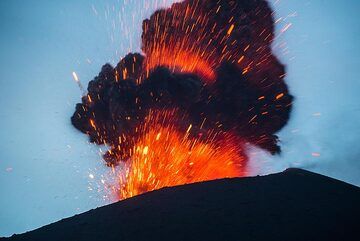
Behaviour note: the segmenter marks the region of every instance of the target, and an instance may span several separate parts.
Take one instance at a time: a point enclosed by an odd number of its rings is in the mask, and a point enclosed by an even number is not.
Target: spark
[[[236,25],[232,24],[229,29],[227,33],[229,36],[231,34],[235,26]]]
[[[77,72],[72,72],[73,77],[76,82],[79,82],[79,79],[76,73]]]
[[[72,72],[72,75],[79,88],[83,95],[83,96],[87,95],[85,93],[85,91],[80,81],[76,72]]]
[[[284,98],[284,93],[281,93],[276,96],[276,100],[278,100],[282,98],[283,96]]]
[[[281,31],[283,33],[287,31],[292,25],[292,23],[288,23],[288,25],[287,23]]]

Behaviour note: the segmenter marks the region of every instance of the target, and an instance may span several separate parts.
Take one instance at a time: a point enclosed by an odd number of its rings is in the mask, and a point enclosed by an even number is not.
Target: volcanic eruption
[[[89,82],[88,92],[76,106],[76,110],[71,119],[72,123],[76,128],[90,137],[90,141],[100,145],[106,144],[111,149],[103,156],[109,167],[124,163],[127,168],[119,178],[118,196],[122,199],[163,187],[227,177],[246,176],[247,157],[245,147],[248,142],[274,154],[281,152],[276,134],[285,125],[290,117],[292,98],[285,82],[285,68],[272,52],[271,45],[274,38],[274,22],[271,9],[265,0],[186,0],[175,4],[169,8],[156,11],[150,18],[143,21],[142,48],[143,53],[130,53],[114,67],[109,64],[103,66],[99,75]]]

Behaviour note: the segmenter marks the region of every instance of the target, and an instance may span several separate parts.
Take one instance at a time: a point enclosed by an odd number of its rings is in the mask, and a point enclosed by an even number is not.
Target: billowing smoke
[[[129,151],[136,142],[139,132],[139,128],[152,110],[163,111],[176,110],[178,116],[186,116],[186,118],[171,119],[172,124],[181,132],[190,131],[190,135],[200,141],[213,130],[234,134],[245,141],[269,151],[273,154],[281,152],[276,134],[289,120],[293,97],[289,93],[285,81],[285,68],[272,53],[271,46],[274,35],[274,23],[270,6],[263,0],[186,0],[175,4],[171,8],[157,11],[148,19],[143,22],[142,48],[143,54],[131,53],[121,60],[115,68],[108,64],[103,66],[99,75],[89,82],[87,95],[82,98],[82,103],[77,104],[75,112],[71,119],[76,128],[89,136],[91,141],[98,144],[106,144],[112,148],[104,157],[109,164],[116,164],[129,158]]]

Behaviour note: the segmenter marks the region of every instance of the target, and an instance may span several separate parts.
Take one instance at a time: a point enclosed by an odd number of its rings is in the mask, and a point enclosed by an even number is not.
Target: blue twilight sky
[[[130,50],[135,51],[139,49],[141,20],[150,14],[156,1],[161,5],[165,0],[66,0],[62,1],[28,0],[1,0],[0,5],[0,224],[0,237],[30,230],[55,221],[111,202],[99,182],[107,177],[109,171],[100,160],[99,147],[88,144],[86,137],[72,128],[69,119],[81,94],[72,77],[72,71],[76,72],[84,85],[97,74],[105,62],[115,63]],[[360,21],[358,17],[360,2],[356,0],[339,1],[335,0],[271,0],[277,19],[281,18],[277,26],[279,35],[286,24],[292,23],[290,28],[275,41],[274,50],[287,66],[288,73],[287,78],[292,94],[296,97],[293,115],[289,125],[279,133],[284,151],[280,156],[271,157],[259,150],[251,149],[252,161],[250,167],[253,175],[280,171],[288,167],[295,166],[319,172],[360,186],[360,127],[360,73]]]

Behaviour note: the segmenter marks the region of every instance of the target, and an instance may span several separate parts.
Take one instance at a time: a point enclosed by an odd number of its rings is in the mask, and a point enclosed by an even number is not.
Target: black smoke
[[[180,114],[188,117],[175,124],[182,132],[192,123],[191,135],[196,136],[201,133],[206,135],[207,130],[218,129],[222,131],[234,133],[243,139],[274,154],[281,152],[276,134],[289,120],[293,97],[289,93],[286,83],[284,82],[285,68],[271,52],[271,42],[273,38],[274,24],[268,4],[261,0],[216,1],[202,0],[188,0],[174,5],[171,8],[155,12],[150,19],[144,21],[143,50],[147,57],[140,54],[129,54],[114,67],[108,64],[103,66],[99,75],[89,82],[87,96],[82,97],[82,102],[76,105],[76,110],[71,119],[72,123],[76,128],[89,136],[91,142],[110,145],[111,149],[104,157],[109,164],[115,164],[128,158],[126,150],[133,146],[138,135],[137,130],[151,110],[167,110],[176,109]],[[154,31],[155,26],[160,26],[160,32],[166,26],[172,29],[165,34],[168,42],[177,41],[184,36],[183,29],[186,24],[193,24],[194,18],[184,18],[185,23],[181,23],[181,13],[191,6],[197,14],[208,13],[209,20],[200,27],[209,30],[209,35],[200,42],[196,32],[185,36],[196,46],[211,51],[214,64],[215,79],[210,85],[195,73],[181,73],[171,71],[165,66],[159,66],[147,72],[144,64],[149,56],[154,41],[160,41]],[[226,41],[221,40],[229,25],[229,19],[237,24],[230,39]],[[228,50],[234,54],[225,60],[219,57],[224,45],[229,45]],[[250,71],[243,71],[252,62],[259,61],[262,65],[253,65]],[[203,47],[208,38],[213,38],[213,45]],[[239,64],[237,60],[242,53],[246,55],[243,62]],[[209,27],[217,23],[215,30]],[[217,31],[215,35],[210,31]],[[216,10],[218,14],[212,15]]]

